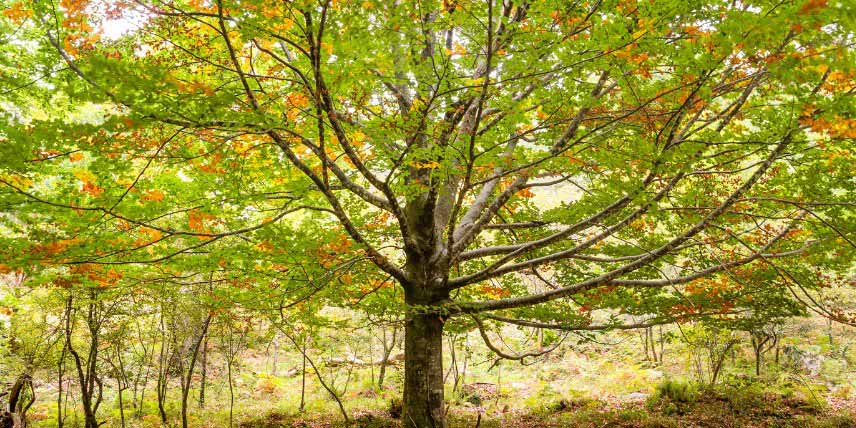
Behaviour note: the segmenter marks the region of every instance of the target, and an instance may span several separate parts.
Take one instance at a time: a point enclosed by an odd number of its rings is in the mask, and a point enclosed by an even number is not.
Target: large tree
[[[181,272],[199,255],[233,273],[259,279],[292,275],[290,258],[312,256],[319,270],[334,272],[345,303],[363,302],[358,293],[402,296],[406,307],[404,421],[406,427],[444,427],[442,343],[443,325],[453,319],[474,323],[489,342],[488,321],[573,331],[624,328],[621,317],[595,318],[594,309],[656,316],[642,325],[694,316],[728,317],[763,298],[785,307],[806,297],[823,279],[811,265],[844,271],[852,265],[854,222],[854,35],[856,8],[851,1],[805,1],[301,0],[81,0],[5,2],[2,53],[5,113],[0,135],[0,175],[6,227],[17,232],[4,240],[10,267],[50,261],[116,279],[127,265],[177,263]],[[404,293],[385,293],[393,281]],[[504,355],[522,359],[536,352]]]

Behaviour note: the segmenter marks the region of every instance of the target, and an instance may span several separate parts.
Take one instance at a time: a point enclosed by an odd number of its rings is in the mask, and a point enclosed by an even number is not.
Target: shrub
[[[698,392],[696,387],[685,381],[670,379],[665,379],[657,385],[654,396],[655,400],[664,400],[676,403],[692,403],[696,401],[698,397]]]
[[[258,380],[255,386],[255,390],[260,393],[265,394],[270,394],[272,395],[278,392],[278,388],[276,382],[272,379],[268,377],[263,377]]]
[[[537,393],[529,395],[523,402],[524,406],[536,412],[545,412],[552,413],[556,411],[556,409],[552,407],[563,400],[563,397],[548,384],[543,384],[543,388],[537,391]]]
[[[767,401],[767,397],[762,386],[758,384],[751,384],[741,388],[731,387],[726,388],[723,395],[729,406],[736,414],[743,415],[758,411],[763,414],[770,414],[774,412],[775,403]]]
[[[795,401],[796,407],[804,411],[815,414],[824,412],[827,408],[827,403],[824,397],[826,391],[825,391],[823,386],[808,384],[800,384],[795,387],[796,394],[793,400]]]
[[[850,428],[856,426],[856,419],[853,415],[847,414],[843,414],[841,415],[836,415],[824,420],[820,423],[818,425],[819,428]]]

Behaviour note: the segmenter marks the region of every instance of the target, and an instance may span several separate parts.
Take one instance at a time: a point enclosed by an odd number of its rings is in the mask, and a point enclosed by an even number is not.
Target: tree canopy
[[[445,324],[479,329],[490,347],[490,326],[501,323],[579,332],[634,327],[625,315],[647,316],[644,326],[695,317],[727,322],[789,316],[813,310],[847,323],[856,321],[816,303],[817,290],[846,279],[854,260],[856,93],[856,4],[845,1],[797,1],[299,0],[280,2],[253,0],[62,0],[58,2],[5,0],[0,27],[0,118],[0,269],[26,271],[38,285],[111,293],[114,288],[222,283],[199,302],[210,312],[239,302],[274,314],[289,310],[308,316],[324,306],[342,306],[374,313],[394,312],[406,319],[405,425],[443,427],[442,332]],[[511,354],[495,349],[509,359],[529,358],[544,350]]]

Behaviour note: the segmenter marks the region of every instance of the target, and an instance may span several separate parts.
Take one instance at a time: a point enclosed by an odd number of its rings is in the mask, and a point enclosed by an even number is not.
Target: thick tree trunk
[[[442,344],[444,320],[436,314],[413,314],[408,320],[405,327],[405,374],[402,422],[404,428],[446,428],[445,422],[442,359]]]

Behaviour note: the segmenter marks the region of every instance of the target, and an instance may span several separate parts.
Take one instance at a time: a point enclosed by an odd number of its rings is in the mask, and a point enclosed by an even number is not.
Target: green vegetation
[[[465,426],[833,426],[849,423],[853,397],[856,249],[856,2],[837,0],[0,0],[0,428],[53,427],[399,425],[405,428]]]

